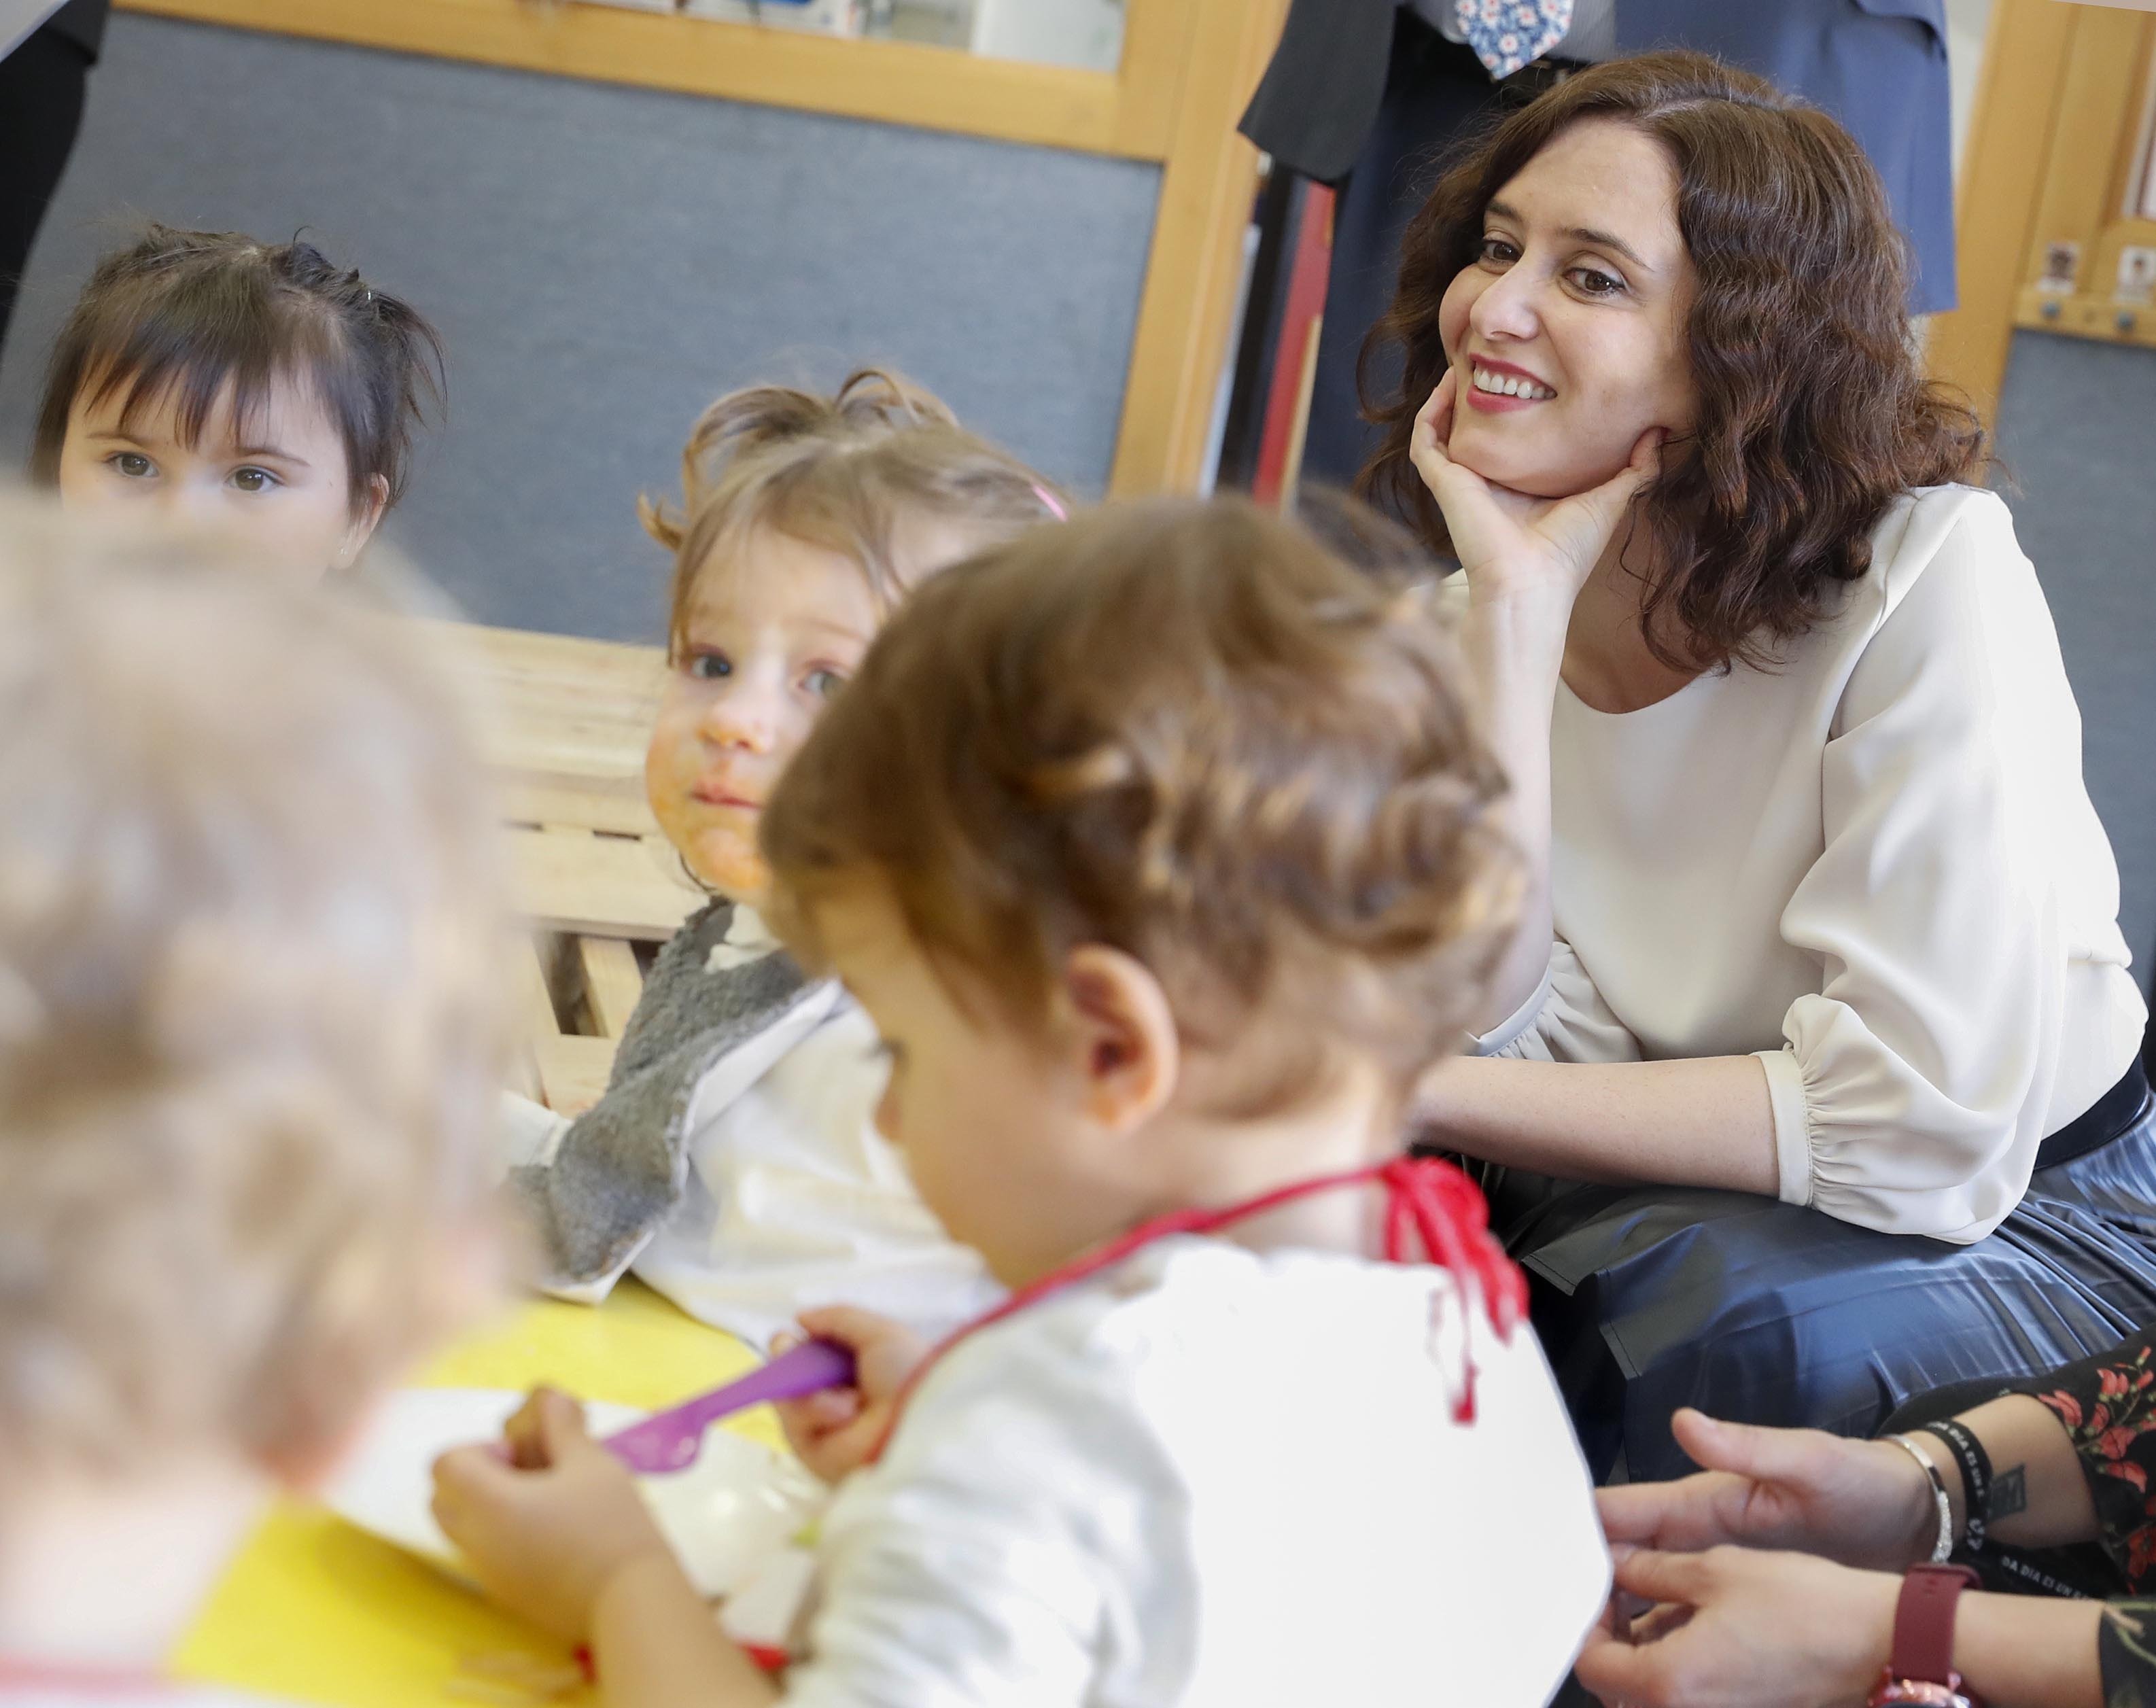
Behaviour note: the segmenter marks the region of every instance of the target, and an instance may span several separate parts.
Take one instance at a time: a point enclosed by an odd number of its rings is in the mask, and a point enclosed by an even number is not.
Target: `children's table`
[[[561,1668],[568,1659],[557,1644],[485,1603],[475,1593],[318,1507],[292,1500],[274,1510],[237,1558],[175,1662],[182,1677],[336,1708],[410,1708],[424,1704],[540,1701],[485,1670],[492,1662],[527,1660],[536,1668]],[[550,1301],[524,1302],[501,1321],[454,1347],[418,1378],[418,1385],[521,1389],[547,1382],[586,1398],[654,1408],[734,1378],[757,1362],[748,1349],[631,1280],[598,1308]],[[769,1445],[780,1445],[775,1418],[767,1408],[728,1423]]]

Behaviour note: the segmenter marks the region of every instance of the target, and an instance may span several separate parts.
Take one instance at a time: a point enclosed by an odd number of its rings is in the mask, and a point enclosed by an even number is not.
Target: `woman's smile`
[[[1469,383],[1460,389],[1470,408],[1488,413],[1510,413],[1556,398],[1556,391],[1528,370],[1515,363],[1479,355],[1469,356]]]

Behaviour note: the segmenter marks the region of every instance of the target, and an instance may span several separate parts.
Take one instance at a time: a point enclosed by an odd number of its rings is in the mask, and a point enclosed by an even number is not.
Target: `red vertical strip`
[[[1304,382],[1312,342],[1318,336],[1327,296],[1336,191],[1329,187],[1312,182],[1306,187],[1296,239],[1286,302],[1282,313],[1260,437],[1257,469],[1251,490],[1260,504],[1278,505],[1295,472],[1287,467],[1291,447],[1301,442],[1300,416],[1306,405]]]

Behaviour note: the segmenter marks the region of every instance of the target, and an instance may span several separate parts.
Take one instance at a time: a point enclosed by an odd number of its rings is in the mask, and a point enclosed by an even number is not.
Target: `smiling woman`
[[[276,564],[309,574],[349,569],[406,485],[413,428],[443,392],[440,342],[424,318],[303,243],[270,247],[242,235],[180,231],[153,225],[138,242],[101,261],[63,330],[51,359],[30,459],[33,480],[56,487],[69,508],[127,505],[187,518],[231,534]]]
[[[2080,723],[2041,590],[2000,502],[1972,485],[1986,462],[1980,428],[1962,401],[1928,383],[1908,331],[1906,250],[1863,152],[1832,119],[1703,55],[1674,53],[1611,62],[1574,75],[1508,119],[1447,172],[1409,230],[1395,305],[1375,336],[1404,346],[1405,388],[1373,409],[1388,435],[1363,481],[1463,566],[1467,644],[1537,881],[1469,1059],[1428,1077],[1419,1116],[1436,1142],[1482,1159],[1500,1224],[1537,1280],[1537,1316],[1598,1464],[1652,1477],[1682,1469],[1667,1419],[1684,1403],[1748,1421],[1866,1430],[1912,1390],[2071,1362],[2156,1317],[2156,1115],[2138,1059],[2145,1013],[2118,930],[2117,864],[2081,779]]]

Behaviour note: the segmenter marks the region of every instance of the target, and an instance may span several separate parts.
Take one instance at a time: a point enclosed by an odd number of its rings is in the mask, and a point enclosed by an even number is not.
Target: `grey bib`
[[[583,1284],[617,1271],[682,1201],[687,1180],[687,1120],[696,1085],[724,1055],[776,1023],[814,987],[783,951],[715,972],[708,962],[733,921],[733,904],[720,900],[695,914],[661,950],[621,1040],[604,1096],[570,1125],[548,1163],[512,1169],[506,1187],[512,1203],[539,1234],[546,1285]]]

